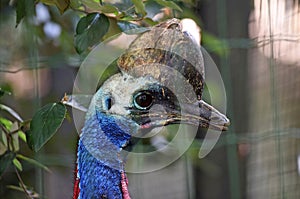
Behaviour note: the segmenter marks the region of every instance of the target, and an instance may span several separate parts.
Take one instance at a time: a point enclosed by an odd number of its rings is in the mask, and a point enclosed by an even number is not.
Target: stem
[[[14,167],[15,169],[16,174],[19,181],[24,192],[25,192],[26,198],[31,199],[33,198],[29,195],[29,194],[23,181],[16,167]]]

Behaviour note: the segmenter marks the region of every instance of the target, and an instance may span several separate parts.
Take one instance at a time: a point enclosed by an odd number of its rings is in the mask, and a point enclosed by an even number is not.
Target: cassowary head
[[[118,60],[118,66],[121,72],[113,76],[104,83],[95,95],[90,110],[96,110],[105,114],[117,117],[124,117],[133,121],[138,125],[138,128],[151,128],[176,123],[183,123],[195,125],[206,128],[208,127],[219,130],[226,130],[229,122],[226,116],[222,114],[202,100],[202,95],[204,84],[204,69],[203,60],[200,48],[194,41],[192,37],[187,32],[183,32],[179,20],[173,19],[158,25],[140,36],[132,43],[128,49]]]
[[[121,72],[109,78],[94,95],[86,117],[86,121],[80,138],[78,152],[78,181],[81,192],[81,198],[96,198],[100,196],[106,198],[126,198],[127,190],[122,176],[124,169],[124,161],[120,154],[122,150],[127,146],[133,136],[140,137],[144,129],[150,129],[171,124],[182,123],[220,130],[226,130],[229,123],[227,117],[202,100],[202,95],[204,84],[204,70],[202,54],[199,45],[195,43],[190,35],[182,30],[179,20],[173,19],[161,24],[142,34],[132,43],[128,49],[118,60],[118,66]],[[90,178],[86,176],[102,176],[98,178]],[[74,189],[77,195],[79,189]],[[107,187],[112,187],[110,191]]]

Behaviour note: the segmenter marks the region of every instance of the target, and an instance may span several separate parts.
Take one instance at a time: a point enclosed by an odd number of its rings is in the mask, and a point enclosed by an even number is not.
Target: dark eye
[[[136,94],[134,98],[134,103],[135,107],[137,107],[139,109],[145,109],[149,108],[152,104],[153,102],[153,98],[151,94],[147,92],[141,92],[137,94]]]

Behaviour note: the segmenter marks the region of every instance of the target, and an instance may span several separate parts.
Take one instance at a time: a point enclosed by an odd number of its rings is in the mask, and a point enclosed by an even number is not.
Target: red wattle
[[[121,185],[122,189],[123,199],[131,199],[129,194],[128,187],[128,181],[126,176],[124,172],[121,172],[121,179],[122,177],[121,181]]]
[[[80,192],[79,183],[80,180],[77,175],[78,169],[77,170],[77,166],[76,164],[75,175],[74,187],[73,194],[73,199],[78,199],[79,193]]]

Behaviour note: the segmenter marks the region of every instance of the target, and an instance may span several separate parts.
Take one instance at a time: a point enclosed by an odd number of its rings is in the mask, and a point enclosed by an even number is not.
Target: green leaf
[[[139,25],[125,21],[121,21],[117,22],[117,23],[119,27],[122,31],[123,32],[127,34],[137,34],[142,33],[149,30],[149,28],[139,26]]]
[[[70,0],[41,0],[39,1],[47,5],[52,5],[56,6],[59,10],[62,15],[69,7],[70,5]]]
[[[20,139],[24,141],[26,143],[27,142],[26,139],[26,135],[23,131],[19,130],[21,131],[18,131],[18,135]]]
[[[49,168],[41,163],[33,159],[27,157],[20,154],[17,154],[17,158],[21,159],[33,165],[43,169],[49,172],[50,172]]]
[[[5,135],[5,132],[0,129],[0,135],[1,133],[0,141],[7,149],[8,146],[6,133]]]
[[[72,9],[75,9],[76,7],[76,9],[80,7],[81,7],[81,1],[79,0],[70,0],[70,5],[68,6]]]
[[[19,143],[19,135],[16,133],[15,133],[10,136],[12,137],[11,144],[11,148],[12,146],[11,150],[15,152],[18,151],[19,151],[20,148]]]
[[[90,9],[94,10],[95,8],[95,10],[99,9],[100,5],[100,4],[92,0],[81,0],[82,4],[84,4],[84,6],[89,8]]]
[[[11,165],[13,160],[15,157],[16,156],[15,153],[8,151],[7,152],[0,156],[0,177],[3,174],[7,167]]]
[[[30,125],[30,130],[26,132],[27,138],[27,142],[29,147],[36,152],[53,136],[61,125],[65,117],[66,113],[66,107],[61,103],[52,103],[46,105],[37,111],[33,117],[31,122]]]
[[[182,12],[182,9],[173,1],[159,0],[155,0],[158,4],[162,5],[162,6],[171,8],[175,10],[177,10],[181,12]]]
[[[119,12],[118,8],[110,4],[106,4],[104,5],[101,3],[89,0],[82,0],[81,2],[86,6],[84,7],[89,7],[87,8],[93,12],[109,13],[113,13],[117,15]]]
[[[107,33],[109,26],[109,21],[107,17],[105,15],[97,13],[91,13],[84,17],[80,19],[80,20],[77,25],[76,30],[75,43],[75,47],[78,53],[80,54],[87,50],[89,46],[90,47],[100,42],[101,38]]]
[[[119,10],[114,6],[108,4],[106,5],[100,6],[99,10],[103,13],[115,13],[117,15],[119,12]]]
[[[153,26],[159,23],[155,21],[154,21],[150,18],[147,17],[146,19],[145,17],[143,21],[151,26]]]
[[[143,16],[145,16],[147,13],[145,9],[145,6],[142,0],[132,0],[133,5],[134,3],[136,13],[138,13],[142,15]]]
[[[18,0],[16,4],[16,16],[17,14],[16,21],[16,28],[18,25],[24,17],[29,17],[34,15],[35,7],[35,0]]]
[[[13,123],[11,121],[4,118],[0,117],[0,123],[8,130],[6,131],[10,131]]]
[[[120,19],[123,21],[134,21],[137,19],[135,17],[128,15],[127,15],[124,13],[123,12],[121,17],[120,15]]]
[[[4,154],[8,149],[7,140],[6,134],[0,129],[0,155]]]
[[[13,163],[18,170],[21,171],[23,170],[22,165],[18,159],[14,158],[13,161]]]

